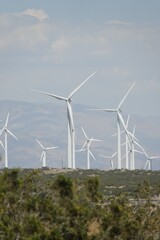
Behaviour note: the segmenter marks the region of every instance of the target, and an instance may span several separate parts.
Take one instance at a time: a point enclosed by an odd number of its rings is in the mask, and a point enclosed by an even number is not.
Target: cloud
[[[18,50],[34,50],[36,49],[43,44],[46,44],[48,39],[48,23],[42,22],[44,19],[49,18],[46,16],[48,16],[43,10],[27,9],[26,11],[19,13],[5,14],[1,14],[0,17],[0,25],[1,29],[0,36],[0,50],[7,53],[8,52],[12,49],[13,50],[17,50],[17,54],[18,54]],[[40,21],[36,22],[32,20],[34,19],[25,19],[25,15],[32,16],[33,16]]]
[[[49,19],[49,17],[45,11],[41,9],[26,9],[26,10],[19,14],[19,16],[28,15],[26,16],[31,16],[36,18],[40,21],[42,22],[43,21],[47,19]]]
[[[114,25],[122,25],[127,26],[134,25],[134,23],[132,22],[123,21],[117,20],[111,20],[106,22],[105,23],[105,24]]]

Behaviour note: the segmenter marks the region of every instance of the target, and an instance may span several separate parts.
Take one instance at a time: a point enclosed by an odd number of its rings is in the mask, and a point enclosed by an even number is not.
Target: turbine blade
[[[133,134],[132,132],[134,138],[135,132],[135,124],[133,128]]]
[[[59,148],[57,147],[48,147],[44,149],[48,150],[53,149]]]
[[[134,152],[135,152],[145,155],[144,152],[142,152],[138,150],[134,150]]]
[[[46,92],[37,90],[36,89],[32,89],[32,91],[38,92],[46,95],[57,99],[59,100],[63,100],[67,101],[67,98],[57,95]]]
[[[81,150],[84,149],[84,148],[87,144],[87,142],[86,140],[81,149]]]
[[[83,148],[80,149],[75,151],[75,152],[79,152],[86,151],[86,149],[81,149]]]
[[[9,119],[9,114],[8,112],[7,116],[4,128],[7,128],[8,123]]]
[[[116,154],[117,156],[117,152],[116,152],[114,153],[113,153],[112,157],[111,155],[112,159]]]
[[[145,150],[144,149],[140,144],[135,141],[134,143],[135,143],[141,150],[142,148],[143,154]]]
[[[127,130],[128,128],[129,121],[130,117],[130,113],[127,118],[126,125]]]
[[[109,158],[111,157],[101,154],[98,156],[105,158]]]
[[[145,170],[147,166],[148,163],[148,159],[145,164],[143,169]]]
[[[86,133],[83,128],[82,126],[81,128],[86,139],[87,141],[88,139],[88,137]]]
[[[150,157],[150,159],[156,159],[160,158],[160,156],[152,156],[154,157]]]
[[[94,111],[98,111],[111,112],[117,112],[117,109],[86,109],[89,110]]]
[[[129,135],[130,135],[130,141],[136,142],[135,141],[135,139],[138,143],[139,141],[131,132],[127,130]]]
[[[68,118],[71,132],[74,132],[75,131],[74,126],[73,116],[71,104],[67,101],[67,106]]]
[[[89,140],[97,142],[102,142],[102,140],[92,138],[92,139]]]
[[[4,150],[5,148],[3,144],[2,141],[0,141],[0,144],[3,148]]]
[[[134,82],[129,89],[119,104],[117,108],[118,109],[119,109],[125,100],[129,93],[131,91],[135,84],[135,82]]]
[[[44,150],[42,153],[39,161],[41,162],[44,155]]]
[[[142,150],[147,157],[149,157],[145,150],[144,149],[140,144],[135,141],[134,143],[141,149],[142,149]]]
[[[86,79],[77,87],[72,91],[68,97],[69,100],[82,86],[94,75],[95,75],[97,71],[93,73]]]
[[[96,162],[96,159],[90,150],[89,153]]]
[[[19,139],[9,130],[7,129],[5,130],[13,137],[17,140]]]
[[[37,143],[42,147],[43,150],[44,148],[44,147],[38,139],[36,139]]]
[[[4,128],[0,130],[0,137],[2,133],[3,133],[4,129]]]

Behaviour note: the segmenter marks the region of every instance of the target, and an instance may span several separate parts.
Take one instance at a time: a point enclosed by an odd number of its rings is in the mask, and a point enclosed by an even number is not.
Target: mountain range
[[[58,146],[58,148],[47,151],[47,163],[50,168],[63,168],[67,167],[67,121],[66,104],[57,102],[41,103],[34,103],[6,100],[4,100],[0,102],[0,124],[2,129],[5,122],[8,111],[10,114],[8,128],[18,139],[18,142],[11,136],[8,137],[8,142],[9,168],[15,167],[26,168],[40,168],[42,164],[39,160],[42,152],[42,150],[36,141],[36,137],[45,147]],[[96,111],[91,111],[96,107],[73,103],[73,110],[76,133],[76,148],[77,150],[81,148],[85,140],[81,127],[83,127],[88,137],[93,138],[101,139],[103,142],[93,142],[91,146],[91,151],[97,160],[91,159],[91,168],[106,170],[110,169],[109,159],[106,159],[99,156],[102,154],[110,156],[117,150],[116,136],[111,136],[117,133],[116,116],[117,115],[109,113]],[[131,115],[129,125],[129,129],[132,133],[134,125],[136,126],[135,135],[149,156],[160,155],[160,149],[159,145],[160,141],[160,116],[149,117],[136,115]],[[76,152],[76,167],[84,169],[86,168],[86,152]],[[136,169],[143,168],[146,161],[146,157],[136,153],[135,157],[136,161]],[[153,170],[160,170],[160,159],[155,159],[153,163]],[[0,167],[4,168],[4,150],[1,146],[0,151],[1,158]],[[124,119],[126,121],[128,113],[123,113]],[[117,160],[115,156],[114,160],[115,168],[117,165]],[[122,163],[122,167],[125,168],[125,157]],[[126,140],[125,139],[124,133],[122,133],[122,141]],[[0,136],[3,143],[4,141],[4,136]],[[125,154],[124,146],[121,153]]]

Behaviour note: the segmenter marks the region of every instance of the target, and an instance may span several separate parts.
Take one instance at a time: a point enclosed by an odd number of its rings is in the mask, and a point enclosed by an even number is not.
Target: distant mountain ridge
[[[58,146],[58,149],[51,150],[47,152],[48,166],[57,168],[66,167],[67,165],[66,159],[67,155],[67,126],[66,105],[57,102],[49,103],[33,103],[14,101],[4,100],[0,102],[0,120],[1,118],[0,126],[3,127],[8,111],[10,114],[8,128],[16,135],[19,140],[17,141],[11,137],[8,138],[9,160],[9,167],[13,167],[34,168],[41,167],[39,160],[41,154],[41,150],[35,140],[37,138],[46,146]],[[73,110],[76,132],[76,149],[79,149],[83,144],[85,139],[81,130],[82,125],[88,136],[104,140],[101,142],[93,143],[92,147],[92,151],[96,158],[96,161],[92,159],[91,164],[92,168],[106,169],[110,168],[109,160],[101,158],[99,154],[112,155],[116,150],[116,137],[111,137],[116,131],[116,118],[114,114],[92,111],[87,110],[90,108],[96,108],[92,106],[83,105],[73,103]],[[147,152],[152,155],[160,155],[160,117],[147,117],[137,116],[131,116],[130,125],[130,131],[132,131],[133,125],[136,125],[136,136],[140,141],[140,142]],[[76,168],[86,168],[86,157],[85,153],[76,153]],[[145,162],[145,157],[136,154],[136,168],[142,168]],[[4,150],[0,147],[1,158],[0,167],[4,167]],[[157,158],[153,164],[153,169],[160,169],[160,160]],[[128,114],[124,113],[125,122]],[[123,163],[123,167],[125,167],[125,163]],[[116,158],[115,161],[115,167],[116,165]]]

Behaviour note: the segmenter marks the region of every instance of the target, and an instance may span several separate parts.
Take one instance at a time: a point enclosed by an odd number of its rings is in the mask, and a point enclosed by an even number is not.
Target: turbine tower
[[[9,116],[9,112],[7,115],[6,121],[3,128],[1,129],[0,134],[0,136],[3,132],[4,134],[4,138],[5,142],[4,146],[3,145],[2,143],[2,145],[4,148],[5,152],[5,168],[8,168],[8,134],[10,135],[17,140],[18,140],[16,136],[7,128],[8,126]]]
[[[128,154],[129,140],[131,139],[128,139],[128,135],[126,133],[125,139],[126,137],[126,169],[129,169],[129,161]],[[126,128],[128,131],[128,127],[130,116],[129,114],[127,120],[126,124]]]
[[[102,111],[116,113],[117,119],[117,140],[118,152],[117,150],[118,154],[118,169],[121,169],[122,165],[121,167],[121,132],[120,125],[121,123],[125,131],[128,136],[129,140],[130,138],[130,136],[129,135],[123,119],[122,116],[121,112],[122,112],[120,108],[125,100],[127,96],[132,89],[135,84],[135,82],[134,82],[129,89],[117,107],[118,108],[112,109],[90,109],[93,110]]]
[[[33,90],[39,92],[40,92],[44,94],[57,99],[60,100],[66,101],[67,105],[67,110],[68,128],[68,168],[72,168],[75,169],[75,131],[73,117],[73,113],[71,104],[73,95],[89,80],[92,76],[96,74],[96,72],[94,72],[71,92],[68,97],[65,97],[53,94],[50,93],[37,90]]]
[[[98,139],[94,139],[92,136],[92,138],[88,138],[87,134],[86,133],[82,127],[81,128],[82,130],[85,138],[86,140],[82,147],[79,151],[86,151],[87,153],[87,169],[90,169],[90,156],[91,154],[92,158],[96,160],[94,156],[90,150],[91,143],[94,141],[102,141]]]
[[[39,144],[43,151],[42,152],[40,159],[40,162],[42,159],[42,166],[43,168],[47,167],[46,155],[46,151],[48,150],[58,148],[56,147],[44,147],[41,142],[37,139],[36,140],[38,144]]]

